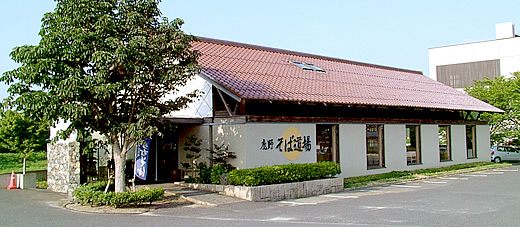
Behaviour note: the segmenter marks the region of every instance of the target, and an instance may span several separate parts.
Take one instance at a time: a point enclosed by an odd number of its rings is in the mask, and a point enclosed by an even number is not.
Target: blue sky
[[[428,72],[428,48],[461,43],[495,39],[494,24],[502,22],[515,22],[520,32],[520,0],[430,0],[394,0],[390,1],[378,0],[258,0],[254,1],[222,0],[215,1],[207,0],[163,0],[160,7],[164,15],[171,19],[179,17],[185,21],[184,32],[196,35],[261,45],[346,59],[422,71],[426,76]],[[9,54],[13,47],[26,44],[37,44],[39,40],[38,34],[44,12],[52,11],[55,5],[53,0],[3,0],[0,9],[0,74],[17,66],[10,58]],[[7,86],[0,84],[0,98],[6,97]]]

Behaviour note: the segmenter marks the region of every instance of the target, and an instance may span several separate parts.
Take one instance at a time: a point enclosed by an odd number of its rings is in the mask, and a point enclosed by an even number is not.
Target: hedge
[[[84,205],[99,206],[106,205],[115,207],[119,207],[138,206],[144,203],[151,203],[160,199],[164,194],[164,189],[160,188],[146,189],[142,189],[135,192],[118,192],[118,193],[110,191],[104,194],[104,190],[106,186],[106,182],[100,181],[102,182],[97,182],[83,185],[77,188],[74,192],[74,197],[80,204]]]
[[[274,184],[296,182],[320,179],[332,177],[341,173],[341,170],[339,164],[331,162],[319,162],[317,163],[293,164],[269,166],[265,166],[251,169],[234,170],[230,172],[227,179],[229,184],[236,185],[253,186]]]

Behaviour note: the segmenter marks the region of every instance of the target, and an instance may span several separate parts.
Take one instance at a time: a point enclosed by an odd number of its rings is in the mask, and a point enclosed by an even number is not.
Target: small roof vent
[[[303,69],[304,70],[308,70],[313,71],[320,72],[324,73],[326,71],[321,68],[313,64],[297,61],[289,61],[293,64],[298,67]]]

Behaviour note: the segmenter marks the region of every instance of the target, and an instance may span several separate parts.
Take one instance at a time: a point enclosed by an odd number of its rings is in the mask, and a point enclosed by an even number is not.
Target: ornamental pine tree
[[[30,118],[56,123],[62,120],[69,123],[68,127],[59,134],[60,138],[68,138],[73,131],[80,134],[97,132],[104,136],[111,147],[114,156],[115,168],[115,191],[120,192],[125,191],[125,162],[128,150],[137,143],[157,132],[157,120],[166,114],[184,107],[198,94],[193,93],[183,96],[176,95],[177,89],[185,84],[198,70],[196,63],[197,53],[190,48],[190,44],[195,38],[181,31],[182,19],[170,21],[162,15],[158,7],[160,0],[57,0],[56,8],[43,16],[41,29],[39,33],[41,40],[37,45],[27,45],[14,48],[11,54],[12,59],[21,65],[17,68],[3,74],[0,80],[10,85],[6,101],[11,107],[22,111]],[[171,100],[164,97],[178,97]]]

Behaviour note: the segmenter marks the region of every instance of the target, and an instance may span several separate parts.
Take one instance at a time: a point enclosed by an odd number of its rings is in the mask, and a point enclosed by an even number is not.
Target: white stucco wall
[[[260,166],[293,163],[309,163],[316,162],[317,158],[316,151],[316,129],[315,124],[300,124],[272,123],[255,123],[251,124],[247,124],[246,132],[247,136],[244,147],[248,153],[246,159],[246,163],[245,168],[251,168]],[[291,136],[301,136],[303,144],[304,137],[310,138],[310,150],[286,152],[276,148],[279,138],[283,138],[285,143]],[[271,139],[273,142],[273,148],[262,149],[262,142],[265,138],[266,143]]]
[[[477,125],[476,128],[476,142],[477,156],[477,160],[482,161],[490,161],[490,146],[491,148],[490,139],[490,130],[488,125]]]
[[[466,163],[471,161],[467,159],[466,142],[466,136],[465,125],[452,125],[451,128],[451,146],[452,162],[459,163]]]
[[[187,107],[178,111],[173,112],[164,116],[169,117],[185,117],[189,118],[208,117],[212,117],[212,110],[213,106],[212,99],[212,85],[207,81],[198,75],[196,75],[192,80],[188,81],[186,85],[178,89],[180,90],[173,94],[169,94],[164,97],[165,100],[173,100],[178,97],[183,96],[197,90],[201,93],[199,97],[193,103],[189,103]]]
[[[384,124],[385,168],[373,169],[367,169],[366,156],[366,124],[339,124],[339,154],[342,171],[341,177],[348,177],[382,173],[393,171],[409,170],[438,167],[478,161],[489,161],[489,127],[485,125],[478,125],[476,129],[477,149],[477,159],[467,159],[466,148],[465,125],[451,125],[451,149],[452,161],[441,162],[439,152],[439,141],[438,132],[439,126],[431,124],[420,125],[421,164],[415,165],[406,165],[406,124]],[[210,127],[213,127],[213,140],[215,144],[225,143],[229,145],[229,150],[237,153],[237,158],[229,163],[240,169],[271,165],[293,163],[311,163],[317,161],[316,148],[316,124],[308,123],[246,123],[232,120],[219,121],[215,126],[200,126],[189,129],[186,133],[181,134],[179,143],[181,163],[185,158],[182,149],[184,138],[190,134],[194,134],[203,139],[203,148],[209,148],[209,135]],[[288,156],[277,148],[278,138],[286,138],[292,135],[299,136],[309,136],[311,147],[309,151],[298,152],[296,156]],[[264,140],[273,140],[272,147],[266,149],[261,147]]]
[[[406,130],[405,125],[399,124],[385,124],[384,127],[384,134],[385,154],[386,168],[391,169],[397,169],[402,170],[407,167],[406,152]]]
[[[237,158],[229,161],[229,163],[233,166],[240,169],[248,167],[248,157],[251,152],[246,148],[247,140],[248,136],[245,124],[224,124],[220,125],[213,125],[213,136],[214,144],[220,145],[223,143],[229,145],[229,151],[235,152]]]
[[[366,158],[366,124],[340,124],[339,127],[339,139],[340,159],[340,163],[342,171],[341,177],[367,175]]]
[[[432,168],[479,161],[489,161],[489,127],[486,125],[477,125],[477,159],[468,159],[466,151],[465,125],[451,125],[451,149],[452,161],[440,162],[439,148],[438,125],[420,125],[421,155],[422,164],[414,165],[407,165],[406,160],[406,145],[405,143],[406,133],[404,124],[384,124],[384,131],[385,157],[385,168],[373,169],[368,170],[366,163],[366,143],[365,132],[366,128],[365,124],[343,124],[339,126],[340,144],[340,162],[342,169],[341,177],[348,177],[375,174],[396,171]]]
[[[430,168],[439,166],[440,161],[439,148],[438,125],[421,125],[420,129],[421,131],[421,145],[422,165],[409,166],[409,169]]]
[[[201,157],[197,158],[197,162],[202,162],[209,163],[209,153],[206,149],[210,149],[209,132],[209,126],[193,126],[195,127],[190,127],[183,129],[185,130],[180,130],[179,139],[178,149],[179,153],[179,161],[178,166],[182,169],[181,163],[190,161],[186,157],[186,153],[184,150],[184,144],[188,136],[193,135],[200,139],[201,139],[201,144],[200,148],[202,149],[201,153]]]

